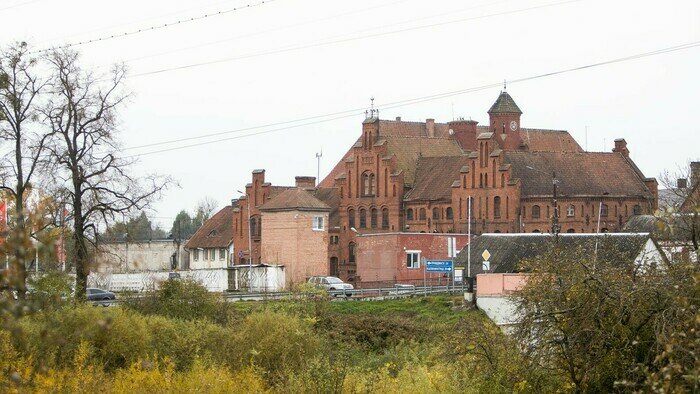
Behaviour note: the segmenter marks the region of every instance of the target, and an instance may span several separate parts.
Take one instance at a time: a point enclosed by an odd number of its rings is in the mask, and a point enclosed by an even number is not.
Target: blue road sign
[[[452,272],[452,260],[426,260],[426,272]]]

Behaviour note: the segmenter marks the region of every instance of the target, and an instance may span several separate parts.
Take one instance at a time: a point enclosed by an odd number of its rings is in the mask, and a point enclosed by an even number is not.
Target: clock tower
[[[488,112],[490,120],[489,127],[489,131],[493,133],[495,138],[500,142],[502,147],[506,149],[517,149],[521,146],[520,131],[520,120],[522,112],[513,99],[507,92],[504,85],[504,89],[499,96]]]

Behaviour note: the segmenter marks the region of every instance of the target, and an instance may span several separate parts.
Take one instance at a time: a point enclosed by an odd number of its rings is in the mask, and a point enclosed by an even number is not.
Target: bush
[[[224,325],[235,319],[235,309],[228,307],[228,303],[223,301],[218,295],[211,293],[204,287],[196,281],[188,279],[181,280],[170,280],[162,282],[159,290],[153,290],[140,295],[136,294],[126,297],[123,303],[124,307],[137,311],[143,314],[158,315],[186,320],[206,320]]]

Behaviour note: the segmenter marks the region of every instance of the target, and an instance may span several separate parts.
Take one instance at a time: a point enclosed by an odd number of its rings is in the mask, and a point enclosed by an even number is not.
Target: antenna
[[[317,188],[320,183],[320,160],[323,155],[322,152],[322,147],[320,151],[321,152],[316,153],[315,155],[317,159],[317,180],[316,187],[317,185]]]
[[[455,120],[454,111],[454,102],[451,102],[452,115],[452,119],[453,121]]]
[[[504,92],[506,91],[507,87],[506,79],[504,79]]]
[[[588,127],[586,124],[585,129],[585,150],[587,153],[588,149],[588,143],[587,145],[588,139]]]

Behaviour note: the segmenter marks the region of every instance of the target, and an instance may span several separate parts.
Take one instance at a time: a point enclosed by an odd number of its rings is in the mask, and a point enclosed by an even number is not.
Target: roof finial
[[[504,78],[504,93],[507,89],[506,88],[507,86],[506,81]]]
[[[375,115],[378,117],[379,110],[374,108],[374,98],[373,96],[370,98],[371,104],[369,111],[369,117],[374,119]],[[367,116],[367,112],[366,110],[366,114]]]

